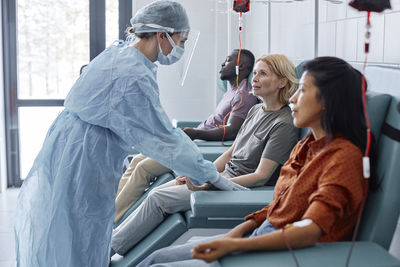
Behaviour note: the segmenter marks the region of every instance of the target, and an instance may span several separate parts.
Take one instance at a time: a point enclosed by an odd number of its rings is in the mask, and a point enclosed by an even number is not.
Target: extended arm
[[[240,128],[244,121],[242,118],[233,116],[234,117],[231,117],[229,121],[229,125],[225,126],[225,137],[224,134],[224,130],[222,127],[218,127],[208,130],[203,130],[192,128],[184,128],[183,130],[192,140],[197,139],[199,139],[209,141],[221,141],[224,136],[224,140],[234,140]]]
[[[253,230],[257,228],[257,224],[255,220],[246,220],[246,221],[238,225],[229,231],[224,237],[229,238],[238,238],[242,237],[246,234],[248,234],[252,232]]]
[[[266,158],[262,158],[255,172],[253,173],[248,174],[239,176],[231,179],[234,182],[243,186],[248,187],[252,187],[263,186],[269,179],[279,165],[278,163],[272,160]]]
[[[216,260],[229,253],[235,251],[262,250],[281,250],[288,249],[283,238],[281,230],[278,230],[267,234],[255,237],[247,238],[224,237],[210,242],[201,243],[194,247],[192,252],[193,258],[201,259],[210,262]],[[292,226],[287,228],[284,233],[285,238],[292,248],[299,248],[308,247],[314,245],[322,235],[322,231],[318,225],[312,222],[310,224],[304,227]]]
[[[278,166],[277,162],[264,158],[262,158],[255,172],[250,174],[242,175],[229,180],[244,187],[254,187],[263,186],[267,182]],[[224,154],[229,152],[229,150],[219,157],[214,163],[218,171],[222,172],[225,165],[226,164],[222,165],[222,161],[226,163],[224,158]],[[195,186],[188,182],[187,185],[189,189],[193,191],[206,190],[211,188],[209,183],[208,185]]]
[[[161,105],[158,95],[154,89],[152,83],[146,83],[145,79],[135,80],[137,79],[127,80],[127,91],[125,92],[123,101],[118,101],[118,108],[110,109],[109,128],[120,136],[126,143],[134,146],[136,150],[147,156],[152,158],[168,168],[172,169],[179,175],[186,175],[190,177],[198,184],[202,184],[207,181],[214,181],[217,177],[218,172],[212,162],[205,161],[199,149],[181,129],[175,129],[169,119]],[[137,102],[132,104],[132,98]],[[122,122],[120,118],[124,119]]]

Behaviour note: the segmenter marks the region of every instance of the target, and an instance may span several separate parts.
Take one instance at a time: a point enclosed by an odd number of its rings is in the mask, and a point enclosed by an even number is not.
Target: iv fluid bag
[[[386,9],[390,9],[391,8],[390,1],[388,0],[354,0],[349,2],[349,5],[359,10],[360,11],[364,11],[381,12]]]
[[[233,7],[233,9],[234,11],[244,13],[249,11],[250,9],[250,0],[234,0]]]

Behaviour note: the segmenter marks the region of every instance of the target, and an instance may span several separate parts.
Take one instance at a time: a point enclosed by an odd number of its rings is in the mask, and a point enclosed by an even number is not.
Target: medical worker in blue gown
[[[209,181],[223,190],[238,190],[245,189],[221,177],[212,163],[204,160],[195,144],[179,129],[174,129],[160,103],[158,86],[156,81],[157,61],[162,64],[171,64],[179,60],[184,51],[184,44],[190,29],[187,15],[183,7],[175,2],[164,0],[151,3],[140,10],[131,20],[134,38],[130,37],[130,41],[108,47],[87,66],[68,94],[64,104],[65,108],[50,127],[42,148],[20,190],[17,209],[17,219],[15,227],[17,259],[18,265],[22,267],[48,266],[95,267],[108,266],[111,236],[115,211],[114,202],[121,171],[122,162],[132,146],[145,155],[158,161],[178,174],[189,176],[197,185]]]

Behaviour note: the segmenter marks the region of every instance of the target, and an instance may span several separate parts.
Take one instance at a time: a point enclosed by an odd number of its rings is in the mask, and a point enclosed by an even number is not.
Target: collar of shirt
[[[300,141],[298,150],[297,151],[296,155],[293,162],[291,164],[293,168],[298,170],[302,168],[309,159],[313,157],[317,154],[321,152],[321,151],[326,145],[329,141],[329,137],[326,136],[317,140],[315,140],[313,135],[310,132],[310,134]]]
[[[251,85],[248,81],[248,79],[244,79],[240,82],[239,86],[240,90],[242,93],[245,92],[250,92],[252,90],[252,86]],[[232,87],[228,90],[234,91],[237,90],[236,83],[235,81],[235,86],[230,86]]]
[[[325,136],[317,140],[315,140],[312,134],[310,136],[312,137],[307,144],[308,148],[308,154],[313,155],[317,154],[326,146],[329,141],[329,137],[327,136]]]

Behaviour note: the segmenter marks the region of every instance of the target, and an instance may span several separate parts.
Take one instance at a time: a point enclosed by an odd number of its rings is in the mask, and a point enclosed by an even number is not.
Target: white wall
[[[244,14],[244,18],[243,41],[242,47],[250,50],[254,54],[255,58],[259,58],[263,55],[267,54],[268,48],[268,10],[269,6],[265,4],[259,3],[253,3],[251,7],[250,11]],[[237,29],[232,27],[234,37],[237,38]],[[237,19],[237,14],[235,17],[235,22]]]
[[[215,73],[213,77],[214,84],[219,75],[218,71],[220,70],[221,65],[225,60],[230,51],[234,47],[231,42],[226,41],[231,38],[231,32],[227,31],[231,22],[232,16],[227,10],[229,3],[222,1],[215,1],[214,15],[215,17],[215,25],[213,30],[214,34],[214,47],[215,45],[214,55]],[[214,107],[215,107],[221,98],[223,93],[222,91],[216,89],[215,86],[214,93],[215,98]]]
[[[250,12],[245,14],[245,28],[244,32],[245,38],[245,45],[254,53],[256,58],[268,53],[269,51],[272,53],[284,54],[294,61],[299,61],[308,58],[314,57],[314,1],[307,1],[286,3],[280,3],[274,2],[269,5],[261,2],[251,2]],[[268,31],[269,28],[268,9],[271,8],[271,17],[270,34]],[[267,40],[270,35],[271,39]]]
[[[366,12],[359,12],[347,5],[348,1],[338,5],[325,1],[319,1],[319,15],[320,13],[319,25],[320,29],[319,33],[319,55],[331,55],[343,58],[356,66],[361,67],[364,60],[364,47],[365,37]],[[372,64],[393,65],[400,66],[400,33],[398,28],[400,24],[400,0],[391,0],[392,10],[387,10],[382,13],[371,13],[371,29],[370,52],[368,56],[368,62]]]
[[[275,53],[284,54],[294,61],[301,60],[314,57],[314,1],[303,1],[305,2],[281,3],[273,3],[271,6],[271,53]]]
[[[327,1],[319,0],[318,4],[319,26],[318,37],[318,56],[335,56],[343,58],[357,67],[361,66],[364,60],[364,41],[366,17],[366,12],[359,12],[348,5],[349,0],[344,0],[342,4],[333,4]],[[289,3],[271,3],[271,27],[270,53],[283,53],[296,62],[314,57],[314,31],[315,25],[314,20],[315,4],[314,0],[296,1]],[[372,29],[370,52],[368,56],[368,62],[372,64],[392,65],[400,66],[400,33],[398,28],[400,24],[400,0],[391,0],[392,8],[380,14],[372,13],[371,18]],[[268,52],[268,6],[262,3],[254,1],[251,5],[250,12],[245,14],[245,45],[255,53],[256,58]]]
[[[3,192],[6,188],[6,181],[7,183],[6,174],[6,163],[5,158],[6,160],[5,153],[5,133],[4,100],[4,94],[3,71],[3,64],[0,64],[0,193]],[[2,39],[2,34],[0,34],[0,62],[3,62]],[[2,29],[2,7],[0,4],[0,29]]]
[[[317,49],[319,56],[331,55],[343,58],[357,67],[361,66],[364,59],[363,46],[364,26],[366,18],[366,12],[358,12],[348,6],[348,0],[340,4],[333,4],[327,1],[319,0],[318,5],[319,22],[318,41],[318,48],[314,47],[314,34],[315,24],[314,20],[315,6],[314,0],[285,3],[274,2],[268,5],[260,2],[251,2],[250,12],[244,14],[244,29],[242,33],[242,47],[251,50],[257,58],[269,52],[285,54],[296,63],[306,59],[313,58]],[[238,35],[238,14],[232,11],[232,0],[178,0],[187,10],[192,28],[200,30],[200,37],[188,74],[184,87],[179,86],[178,75],[174,70],[174,66],[159,66],[158,78],[162,103],[170,118],[187,119],[204,119],[215,110],[220,94],[216,89],[215,83],[221,63],[232,48],[239,48]],[[372,14],[372,32],[369,62],[376,64],[400,65],[400,35],[397,28],[400,23],[400,0],[391,0],[393,9],[382,14]],[[152,1],[150,0],[133,0],[135,10]],[[267,18],[269,6],[271,10],[271,19]],[[269,28],[269,19],[271,23]]]
[[[195,119],[200,120],[204,119],[215,110],[216,102],[216,92],[215,87],[216,75],[218,68],[216,58],[217,48],[215,40],[216,36],[216,19],[215,12],[217,1],[213,0],[204,0],[200,1],[188,0],[178,0],[186,8],[192,28],[200,31],[200,37],[190,65],[185,84],[182,88],[179,84],[179,76],[175,71],[173,66],[160,66],[158,70],[158,79],[160,91],[161,101],[166,111],[170,118],[185,119]],[[134,11],[153,1],[149,0],[138,0],[133,2]]]

